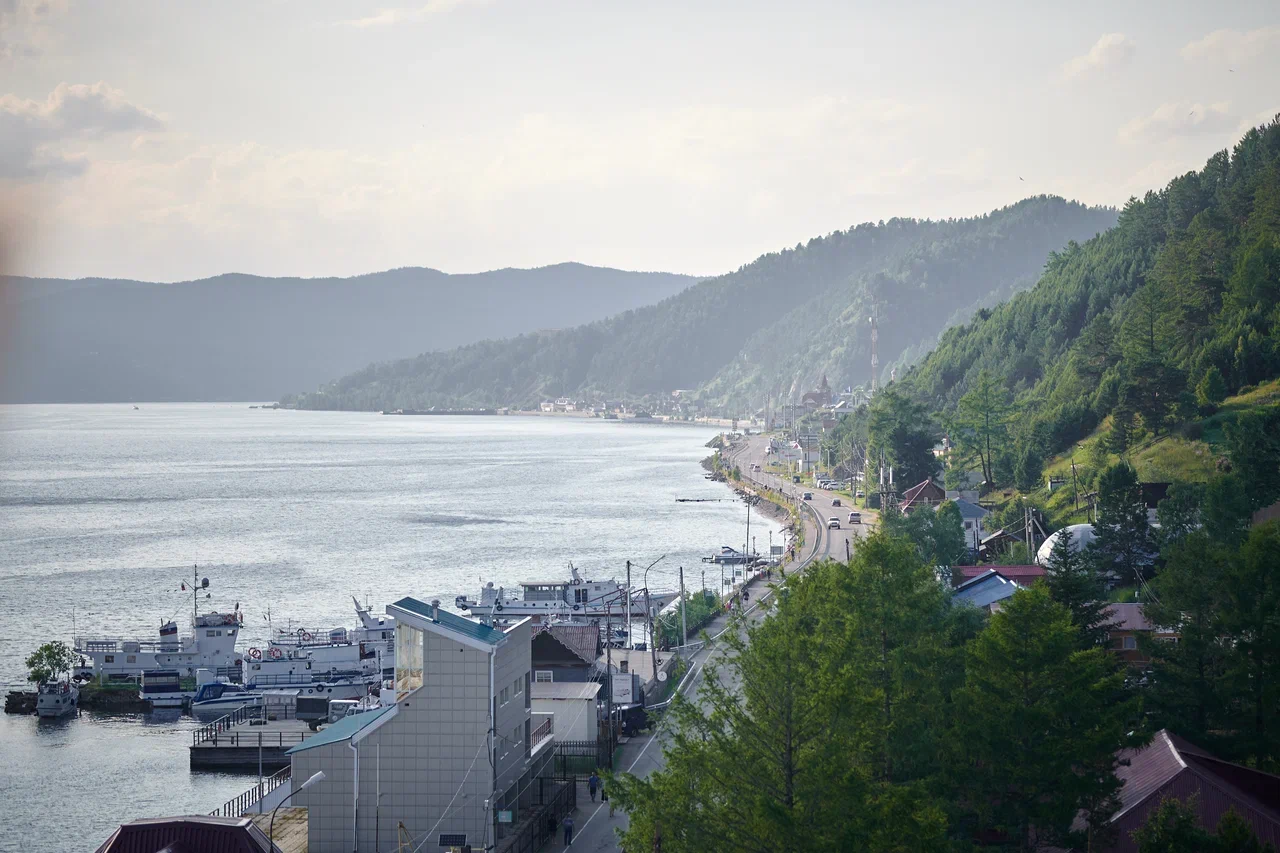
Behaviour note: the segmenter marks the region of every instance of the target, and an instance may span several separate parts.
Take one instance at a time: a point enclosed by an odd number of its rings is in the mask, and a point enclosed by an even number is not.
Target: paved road
[[[620,809],[610,816],[608,804],[590,801],[585,783],[579,783],[578,804],[574,813],[575,831],[572,849],[581,853],[602,853],[619,850],[616,831],[627,826],[627,816]],[[633,739],[620,747],[617,766],[620,770],[644,777],[665,766],[663,751],[670,735],[660,726],[655,734]],[[858,536],[857,531],[845,529],[837,531],[814,526],[811,519],[806,519],[806,545],[802,556],[787,569],[801,571],[811,560],[832,556],[844,557],[845,542],[849,536]],[[695,653],[691,658],[691,666],[678,689],[687,696],[696,697],[705,676],[707,663],[720,659],[726,652],[720,645]],[[765,617],[760,604],[768,601],[772,593],[762,579],[756,577],[750,585],[753,596],[745,615],[749,624],[755,624]],[[766,443],[762,439],[754,438],[749,442],[741,442],[729,452],[744,474],[748,476],[748,454],[757,454],[762,465]],[[775,476],[752,471],[751,478],[757,483],[777,488],[781,485]],[[720,616],[706,630],[714,638],[727,629],[728,617]],[[561,834],[543,850],[556,851],[565,850]],[[733,686],[728,673],[722,669],[719,676],[726,685]],[[821,504],[823,492],[814,492],[815,510]],[[834,514],[818,512],[822,518]]]
[[[744,476],[780,492],[795,500],[802,500],[805,493],[813,495],[806,503],[815,511],[825,525],[831,517],[837,518],[841,528],[827,530],[821,546],[820,557],[828,557],[842,561],[846,560],[855,542],[875,526],[876,513],[858,509],[864,520],[860,525],[848,522],[849,513],[855,509],[849,505],[849,499],[833,492],[795,484],[786,479],[764,471],[768,438],[764,436],[752,436],[736,443],[727,454],[738,467]],[[753,463],[762,466],[760,471],[751,471]],[[833,505],[835,500],[841,500],[842,506]]]

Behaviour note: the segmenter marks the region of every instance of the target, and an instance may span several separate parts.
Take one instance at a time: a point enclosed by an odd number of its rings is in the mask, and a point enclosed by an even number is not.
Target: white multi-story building
[[[396,846],[400,824],[423,849],[502,847],[502,839],[518,830],[517,819],[527,807],[547,802],[553,747],[551,715],[534,713],[530,705],[531,620],[526,618],[503,631],[471,621],[412,598],[403,598],[386,609],[396,621],[395,704],[384,709],[346,717],[290,750],[293,783],[300,785],[321,769],[325,779],[296,795],[291,803],[308,808],[308,849],[313,853],[386,850]]]

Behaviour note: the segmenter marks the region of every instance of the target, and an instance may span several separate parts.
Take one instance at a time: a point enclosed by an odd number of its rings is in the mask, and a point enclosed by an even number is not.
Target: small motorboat
[[[60,680],[40,684],[38,690],[36,712],[39,717],[52,718],[74,713],[78,706],[78,687],[69,680]]]
[[[209,681],[200,685],[191,701],[190,709],[194,713],[229,713],[247,705],[258,705],[263,703],[263,693],[258,690],[250,690],[242,685],[219,681]]]

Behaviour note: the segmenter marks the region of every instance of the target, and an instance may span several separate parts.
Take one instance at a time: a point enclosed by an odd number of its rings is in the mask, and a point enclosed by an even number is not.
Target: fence
[[[269,719],[289,719],[295,716],[295,710],[289,706],[265,705],[246,705],[194,731],[192,747],[211,742],[216,746],[219,740],[229,741],[228,746],[281,746],[300,742],[312,732],[298,730],[286,732],[282,731],[268,732],[245,730],[236,727],[255,721],[265,721]]]
[[[496,846],[497,853],[534,853],[555,836],[562,818],[576,806],[576,780],[555,781],[557,789],[548,802],[527,815],[513,833],[500,841]]]
[[[270,793],[291,780],[291,767],[286,767],[275,774],[265,779],[240,795],[226,803],[220,808],[210,812],[210,816],[239,817],[247,812]]]
[[[556,778],[566,779],[586,778],[596,769],[612,768],[612,753],[605,741],[562,741],[557,743],[557,752],[554,758],[554,774]]]

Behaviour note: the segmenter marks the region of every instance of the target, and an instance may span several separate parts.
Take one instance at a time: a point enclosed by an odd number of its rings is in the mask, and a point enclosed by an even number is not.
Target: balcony
[[[532,712],[531,719],[530,750],[530,757],[536,756],[548,745],[554,741],[554,714],[549,712]]]

